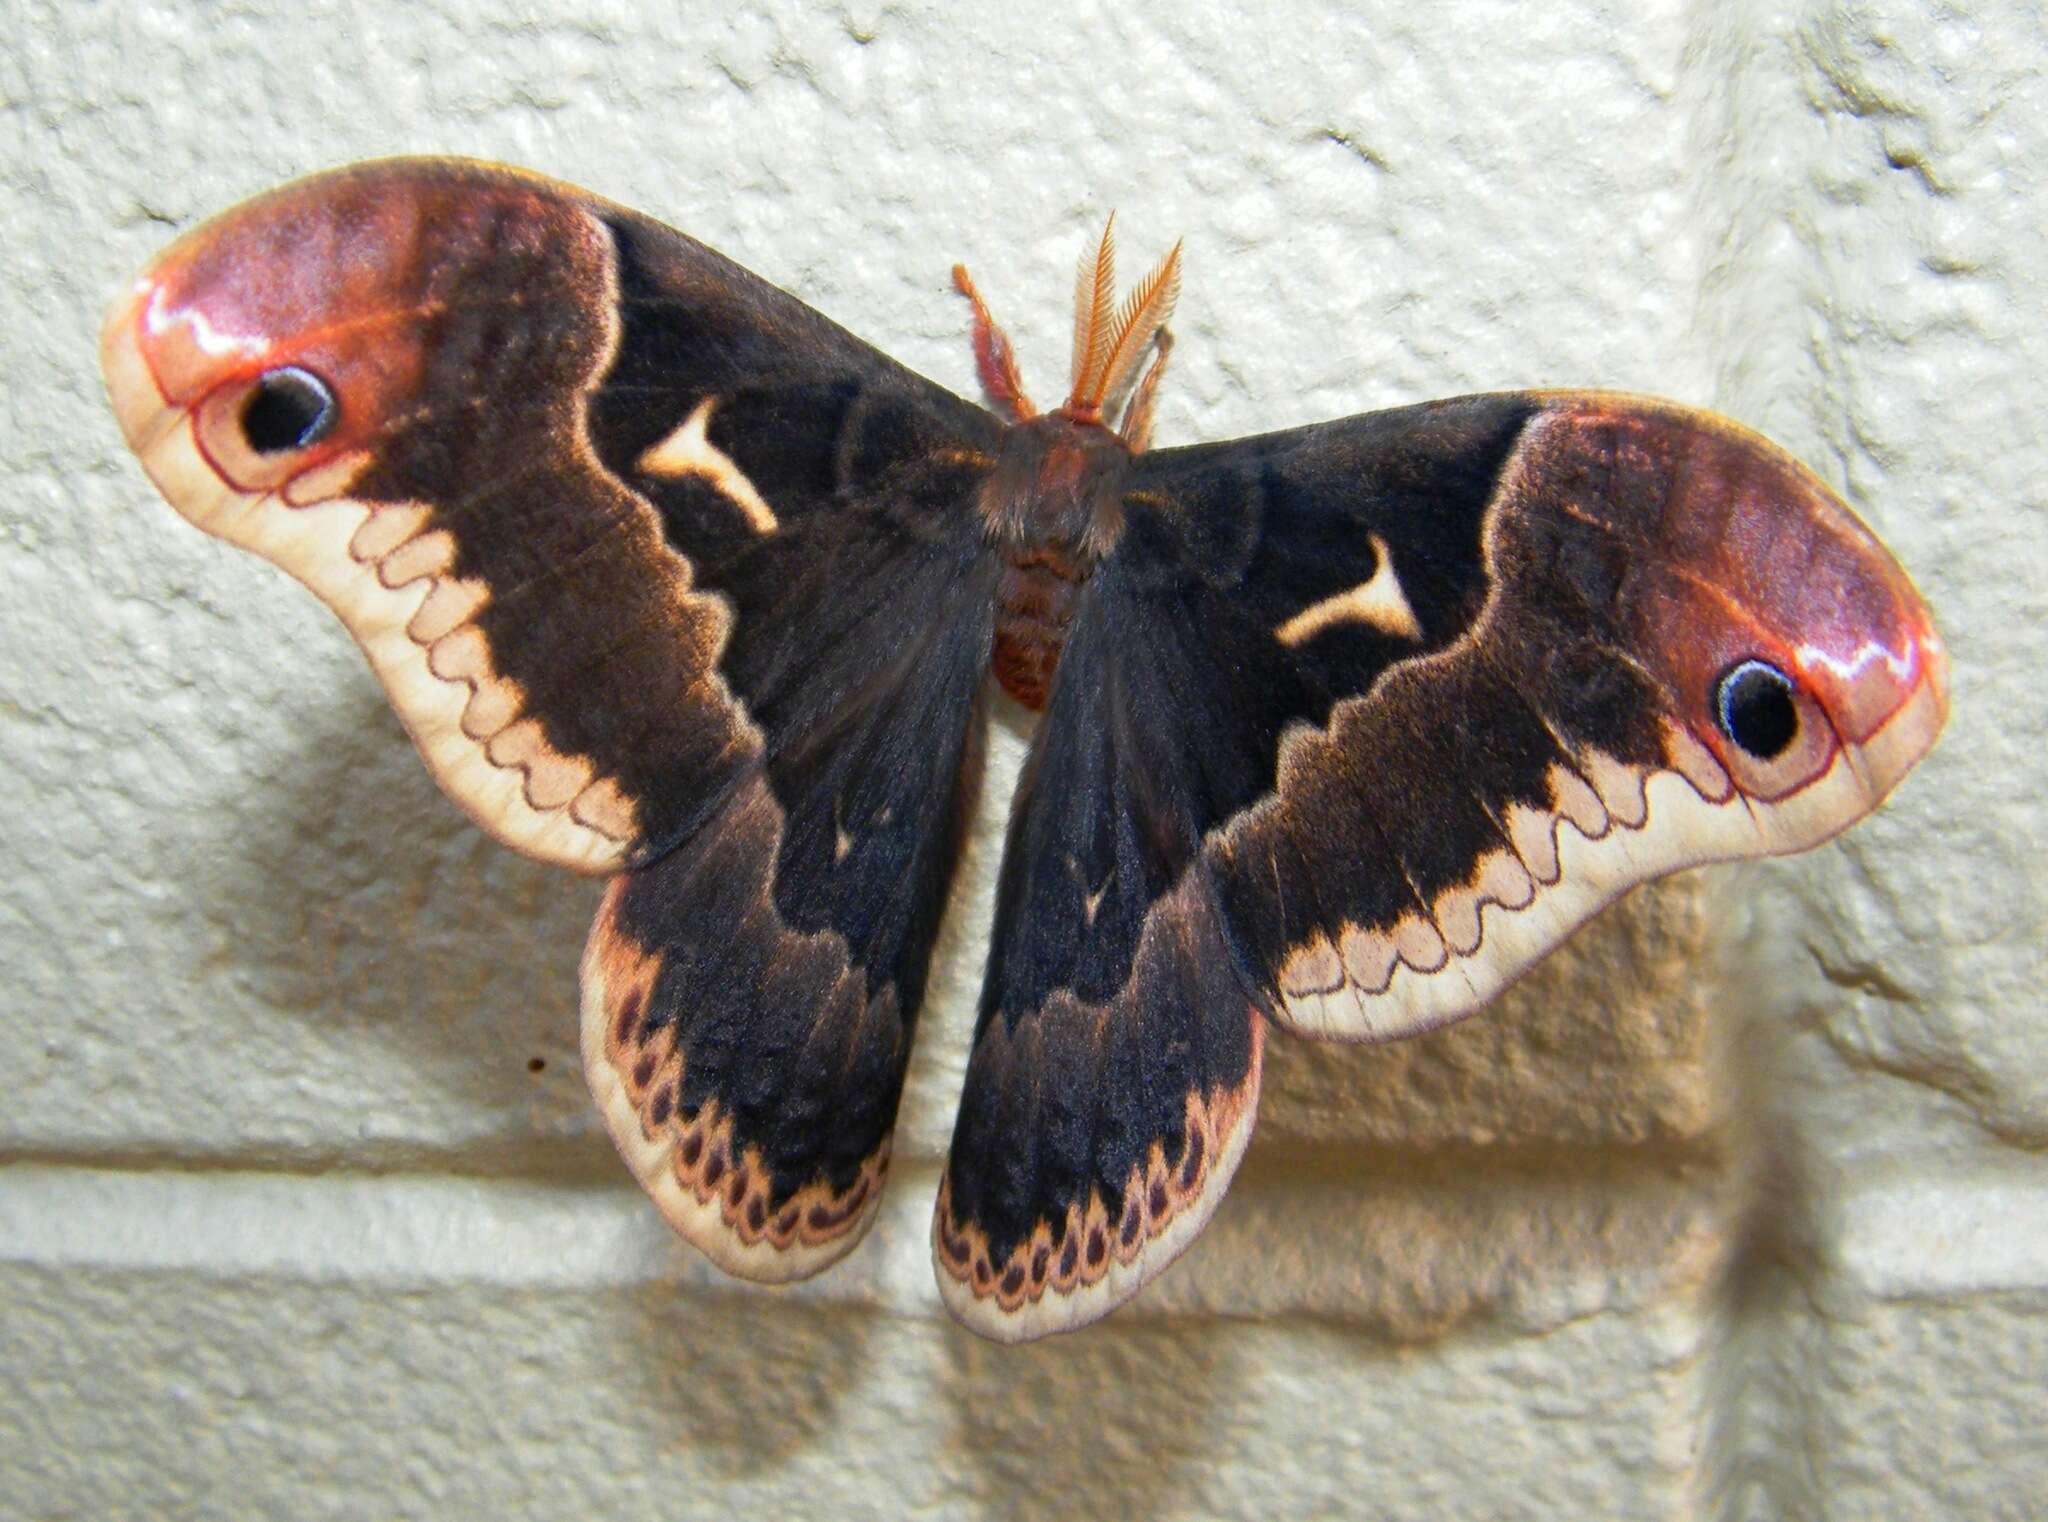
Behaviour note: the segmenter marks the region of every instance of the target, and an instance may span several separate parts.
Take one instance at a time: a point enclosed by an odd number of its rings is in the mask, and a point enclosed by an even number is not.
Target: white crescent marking
[[[1385,541],[1376,534],[1369,537],[1378,565],[1369,580],[1309,606],[1279,627],[1275,636],[1283,645],[1298,646],[1329,627],[1344,622],[1362,622],[1386,634],[1420,643],[1424,635],[1392,566],[1390,553]]]
[[[669,436],[640,455],[636,468],[643,474],[669,478],[695,474],[707,478],[713,486],[741,509],[753,531],[764,535],[776,532],[780,526],[773,510],[731,458],[708,441],[708,423],[716,404],[715,398],[705,398]]]

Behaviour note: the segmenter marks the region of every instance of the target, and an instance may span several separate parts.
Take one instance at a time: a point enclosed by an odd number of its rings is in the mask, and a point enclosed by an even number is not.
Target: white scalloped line
[[[339,616],[359,643],[437,781],[480,826],[509,846],[547,861],[596,875],[620,868],[639,830],[634,802],[587,757],[567,755],[548,744],[540,722],[523,712],[523,693],[496,671],[487,640],[473,621],[488,600],[488,588],[447,574],[456,552],[453,537],[434,526],[430,504],[370,504],[342,495],[371,460],[367,450],[343,456],[291,478],[279,492],[236,491],[208,459],[196,436],[207,404],[179,408],[163,395],[140,350],[140,321],[156,289],[146,277],[111,309],[101,335],[102,366],[122,430],[158,487],[188,521],[272,560],[305,584]],[[605,243],[606,299],[597,303],[605,326],[591,376],[605,374],[620,337],[615,264],[608,231],[593,222]],[[730,612],[717,596],[690,595],[686,573],[677,586],[710,622],[711,666],[726,635]],[[578,409],[573,444],[593,472],[603,475]]]
[[[1234,1087],[1212,1086],[1187,1112],[1183,1124],[1200,1123],[1205,1137],[1205,1164],[1190,1193],[1176,1192],[1177,1209],[1160,1220],[1141,1209],[1144,1225],[1131,1244],[1111,1236],[1109,1265],[1099,1276],[1064,1289],[1050,1279],[1034,1298],[1010,1297],[1011,1307],[1005,1310],[999,1283],[1015,1253],[1001,1266],[990,1264],[988,1282],[976,1288],[972,1258],[964,1268],[948,1258],[942,1244],[948,1200],[943,1190],[934,1210],[931,1255],[941,1294],[950,1312],[971,1330],[999,1342],[1016,1343],[1083,1326],[1111,1312],[1168,1267],[1192,1243],[1224,1198],[1255,1127],[1263,1070],[1265,1018],[1247,1001],[1244,1014],[1250,1025],[1248,1070]],[[1099,1006],[1067,1004],[1063,1012],[1075,1018],[1099,1018],[1127,993],[1149,959],[1145,946],[1154,937],[1175,935],[1198,914],[1214,915],[1198,862],[1146,917],[1131,973],[1118,993]],[[1113,1231],[1100,1202],[1092,1191],[1077,1223],[1083,1232],[1098,1221]],[[971,1222],[962,1234],[985,1262],[987,1242]],[[1150,1184],[1152,1158],[1144,1169],[1133,1169],[1132,1179],[1141,1186]],[[994,1027],[980,1038],[984,1043],[1012,1039],[1006,1031]],[[1009,1062],[1025,1073],[1032,1067],[1024,1053],[1012,1053]],[[1051,1018],[1043,1008],[1031,1019]]]
[[[339,495],[295,507],[276,493],[240,493],[223,481],[197,445],[194,411],[166,404],[140,351],[135,300],[118,305],[102,334],[102,364],[123,431],[161,493],[194,525],[278,563],[334,610],[358,642],[438,782],[481,827],[520,851],[584,872],[603,873],[620,866],[633,832],[630,803],[585,761],[530,746],[516,755],[492,756],[464,726],[472,705],[501,704],[480,632],[467,623],[424,643],[412,630],[442,628],[459,605],[468,617],[482,604],[473,590],[443,575],[454,548],[445,531],[420,532],[431,520],[431,508],[417,504],[372,505]],[[302,476],[290,490],[341,489],[368,461],[360,454],[324,467],[317,482]],[[446,668],[464,635],[475,645],[456,671]]]
[[[1462,950],[1426,920],[1396,928],[1392,938],[1344,926],[1335,945],[1321,937],[1295,950],[1281,970],[1280,1018],[1295,1033],[1321,1039],[1383,1042],[1448,1024],[1482,1006],[1605,905],[1638,884],[1693,865],[1798,851],[1821,843],[1868,813],[1931,744],[1946,711],[1937,683],[1929,679],[1862,745],[1840,745],[1821,776],[1774,803],[1759,802],[1729,786],[1721,802],[1707,796],[1712,779],[1694,755],[1680,751],[1681,769],[1649,772],[1638,793],[1620,780],[1642,774],[1606,758],[1594,775],[1609,828],[1595,829],[1581,799],[1553,772],[1554,813],[1509,821],[1520,864],[1538,886],[1518,908],[1510,896],[1491,898],[1475,885],[1493,871],[1492,853],[1481,861],[1474,883],[1455,891],[1477,902],[1474,945]],[[1555,873],[1542,871],[1552,857],[1535,842],[1546,832],[1553,843]],[[1403,943],[1389,956],[1381,942]]]

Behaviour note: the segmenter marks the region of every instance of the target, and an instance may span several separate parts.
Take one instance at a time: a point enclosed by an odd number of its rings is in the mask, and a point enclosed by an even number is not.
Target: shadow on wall
[[[1025,1348],[1001,1349],[947,1323],[939,1335],[901,1319],[759,1293],[681,1303],[671,1289],[655,1285],[636,1295],[619,1363],[637,1385],[642,1430],[671,1432],[667,1454],[636,1455],[635,1464],[670,1464],[717,1481],[771,1485],[831,1464],[829,1487],[784,1496],[796,1511],[831,1505],[845,1515],[1027,1516],[1057,1522],[1184,1515],[1214,1471],[1215,1436],[1235,1424],[1223,1407],[1242,1386],[1238,1338],[1144,1323],[1112,1324]],[[927,1462],[904,1468],[911,1453]]]
[[[305,695],[282,721],[297,747],[274,776],[238,778],[218,807],[227,843],[194,905],[211,921],[230,977],[262,1008],[302,1021],[342,1064],[364,1042],[427,1074],[460,1132],[487,1116],[521,1115],[514,1132],[591,1132],[578,1050],[577,966],[596,904],[597,886],[562,870],[529,861],[487,839],[437,788],[367,675],[343,701],[331,693]],[[509,1165],[545,1175],[564,1171],[553,1142]],[[593,1140],[591,1159],[611,1156]]]
[[[877,1413],[847,1410],[885,1400],[916,1403],[924,1393],[899,1376],[886,1391],[878,1390],[877,1369],[870,1347],[876,1319],[869,1311],[809,1304],[759,1289],[686,1298],[670,1283],[653,1283],[634,1290],[614,1327],[622,1337],[616,1365],[640,1392],[627,1403],[644,1414],[641,1431],[670,1433],[665,1445],[680,1450],[687,1466],[720,1481],[757,1480],[800,1468],[815,1450],[843,1451],[848,1426],[861,1426]]]
[[[1688,1144],[1708,1134],[1724,1115],[1726,1052],[1741,1023],[1738,980],[1723,979],[1722,919],[1713,910],[1729,869],[1712,869],[1641,887],[1595,918],[1487,1008],[1455,1025],[1414,1038],[1365,1047],[1301,1040],[1277,1031],[1269,1044],[1257,1151],[1337,1146],[1408,1151],[1483,1148],[1632,1148],[1648,1143]]]
[[[940,1400],[953,1414],[947,1461],[972,1477],[989,1515],[1015,1513],[1054,1522],[1199,1514],[1197,1503],[1216,1476],[1218,1435],[1240,1424],[1227,1410],[1244,1391],[1238,1339],[1208,1335],[1209,1324],[1114,1324],[1016,1349],[999,1348],[954,1327],[937,1374]]]

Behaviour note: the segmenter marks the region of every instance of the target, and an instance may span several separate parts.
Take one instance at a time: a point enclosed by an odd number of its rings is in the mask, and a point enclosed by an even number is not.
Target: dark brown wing
[[[593,872],[647,860],[690,831],[768,742],[721,663],[747,608],[719,570],[862,494],[896,509],[912,533],[944,533],[949,525],[901,509],[910,496],[953,498],[996,432],[986,414],[917,378],[784,293],[681,234],[567,187],[511,170],[453,160],[396,160],[313,177],[258,199],[197,230],[166,252],[108,317],[104,363],[123,429],[168,499],[199,526],[267,556],[315,589],[357,636],[438,780],[486,829],[525,853]]]
[[[1311,1036],[1385,1040],[1467,1014],[1627,886],[1695,862],[1801,849],[1867,813],[1931,744],[1946,713],[1946,662],[1924,607],[1891,557],[1814,477],[1762,440],[1713,416],[1634,398],[1561,393],[1479,397],[1371,415],[1286,434],[1140,456],[1124,498],[1125,532],[1085,593],[1012,825],[988,981],[934,1234],[941,1284],[952,1309],[977,1330],[1012,1340],[1092,1320],[1162,1269],[1212,1211],[1253,1121],[1264,1018]]]
[[[166,497],[195,524],[274,560],[321,595],[358,639],[438,781],[482,826],[518,850],[589,872],[620,871],[586,957],[586,1063],[618,1144],[679,1229],[729,1267],[767,1278],[809,1271],[848,1249],[871,1214],[975,750],[990,601],[967,503],[998,425],[697,242],[572,188],[490,165],[423,159],[373,164],[307,179],[236,209],[170,248],[109,315],[102,356],[122,427]]]

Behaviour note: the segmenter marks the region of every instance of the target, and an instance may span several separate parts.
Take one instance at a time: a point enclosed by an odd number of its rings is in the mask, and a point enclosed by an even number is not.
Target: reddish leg
[[[1154,358],[1137,386],[1121,420],[1119,434],[1133,452],[1142,452],[1149,447],[1156,393],[1172,347],[1171,333],[1162,326],[1154,336]]]
[[[996,324],[963,265],[956,265],[952,271],[955,288],[970,300],[973,308],[972,338],[978,372],[985,394],[998,411],[1007,413],[1013,422],[1023,422],[1036,416],[1036,409],[1023,392],[1014,352],[1008,338]]]

